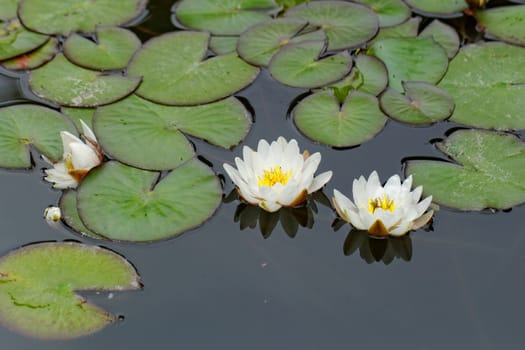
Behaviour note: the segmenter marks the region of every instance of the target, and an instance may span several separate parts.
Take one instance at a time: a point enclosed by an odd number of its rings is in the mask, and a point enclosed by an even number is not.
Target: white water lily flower
[[[302,204],[306,199],[307,195],[320,189],[329,181],[332,175],[332,171],[328,171],[314,177],[315,172],[321,160],[320,152],[309,155],[306,151],[301,155],[296,139],[292,139],[289,143],[284,137],[280,137],[270,144],[265,140],[260,140],[256,152],[245,145],[243,149],[243,159],[235,157],[236,169],[228,164],[223,164],[224,169],[236,186],[240,196],[247,202],[260,207],[269,212],[274,212],[283,207],[293,207]]]
[[[61,209],[58,207],[51,206],[53,207],[47,207],[44,211],[44,217],[46,221],[50,224],[56,223],[56,222],[60,221],[61,217]]]
[[[59,189],[72,188],[76,188],[81,180],[87,173],[88,171],[102,162],[103,156],[94,134],[88,126],[81,120],[83,131],[82,137],[85,142],[67,131],[62,131],[60,134],[63,146],[63,157],[59,162],[53,163],[43,155],[43,159],[54,167],[51,169],[45,169],[45,180],[53,183],[53,187]]]
[[[409,176],[402,184],[399,176],[395,175],[389,178],[384,187],[381,184],[377,172],[373,171],[367,181],[363,176],[353,181],[353,202],[337,190],[334,190],[333,204],[340,217],[349,222],[357,229],[366,230],[373,236],[400,236],[411,230],[415,230],[425,225],[432,218],[433,210],[426,212],[432,200],[432,195],[421,201],[422,185],[411,191],[412,181],[412,176]]]

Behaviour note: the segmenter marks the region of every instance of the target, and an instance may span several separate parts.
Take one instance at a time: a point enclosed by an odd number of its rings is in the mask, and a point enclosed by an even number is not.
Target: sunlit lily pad
[[[403,0],[415,11],[422,14],[431,16],[442,17],[451,17],[460,16],[463,11],[468,8],[468,3],[464,0]]]
[[[116,27],[103,27],[97,29],[95,42],[87,38],[75,33],[70,35],[64,43],[64,53],[71,62],[83,67],[96,70],[111,70],[122,69],[126,67],[133,54],[140,48],[141,42],[135,34],[127,29]]]
[[[209,47],[215,54],[220,55],[229,54],[227,53],[235,52],[237,49],[238,36],[212,36],[209,43]]]
[[[337,50],[358,47],[365,43],[375,35],[379,27],[379,21],[377,15],[366,6],[359,4],[341,1],[313,1],[294,7],[287,11],[286,16],[288,17],[301,18],[308,21],[312,25],[318,26],[325,31],[328,38],[328,50]]]
[[[366,5],[372,9],[378,16],[379,20],[379,25],[382,27],[387,27],[397,25],[407,20],[410,16],[411,12],[407,5],[401,0],[357,0],[357,2]]]
[[[79,233],[84,236],[94,239],[99,239],[106,240],[103,236],[98,235],[91,231],[84,225],[79,216],[77,208],[76,190],[67,190],[61,195],[59,206],[61,210],[62,218],[63,222],[73,230]]]
[[[492,128],[504,130],[517,129],[525,129],[525,69],[525,49],[520,47],[498,42],[464,46],[450,63],[447,73],[439,85],[449,93],[454,99],[456,107],[450,120],[460,123],[485,128]]]
[[[175,14],[177,21],[188,28],[206,31],[216,35],[237,35],[255,24],[270,19],[269,15],[277,11],[278,7],[274,0],[182,0],[176,4],[175,10]]]
[[[159,181],[159,173],[133,168],[114,161],[110,161],[88,173],[79,187],[77,197],[80,216],[85,225],[91,230],[110,239],[122,241],[152,241],[171,238],[200,225],[212,215],[221,202],[222,189],[218,179],[209,167],[196,159],[192,159],[169,173]]]
[[[143,97],[156,102],[173,105],[192,105],[206,103],[221,99],[235,93],[250,84],[258,75],[259,69],[246,63],[234,53],[214,57],[203,61],[204,56],[208,48],[209,34],[204,32],[197,32],[186,31],[165,34],[150,40],[135,55],[128,69],[129,76],[143,77],[142,83],[136,93]]]
[[[348,147],[358,145],[370,139],[382,130],[388,118],[380,111],[378,101],[375,96],[357,91],[352,91],[342,105],[330,91],[316,93],[302,100],[293,111],[293,119],[298,129],[310,139],[329,145],[337,147]]]
[[[3,20],[13,18],[17,16],[17,11],[19,0],[0,0],[0,20]]]
[[[457,33],[454,28],[438,20],[434,20],[428,25],[425,28],[420,34],[421,37],[431,37],[445,49],[449,58],[453,58],[457,53],[459,49],[460,43],[460,39]]]
[[[32,51],[15,57],[11,59],[0,62],[1,65],[5,68],[13,70],[25,70],[38,68],[49,61],[55,56],[58,51],[58,39],[53,37],[52,37],[43,45],[36,49]]]
[[[83,32],[85,33],[94,32],[97,26],[114,26],[124,24],[130,21],[139,15],[145,8],[147,0],[119,0],[117,7],[114,0],[100,0],[96,1],[88,0],[22,0],[20,4],[18,13],[25,26],[40,33],[51,34],[61,34],[66,36],[73,32]]]
[[[523,46],[525,46],[525,5],[518,5],[512,6],[501,7],[484,10],[480,10],[476,12],[476,16],[479,25],[483,27],[486,33],[505,41]]]
[[[157,170],[172,169],[194,156],[194,149],[183,133],[201,138],[213,144],[226,148],[239,144],[247,133],[251,125],[250,114],[243,105],[236,98],[230,98],[213,103],[199,106],[182,107],[159,105],[133,95],[117,103],[99,108],[95,117],[94,128],[100,143],[106,152],[120,161],[140,168]],[[132,144],[128,141],[133,138]]]
[[[74,134],[76,133],[74,126],[65,116],[51,109],[37,105],[23,104],[0,108],[0,167],[13,168],[30,168],[32,164],[30,152],[30,147],[32,146],[41,153],[51,160],[58,161],[62,156],[62,143],[59,135],[60,131],[69,131]]]
[[[67,339],[79,337],[98,331],[117,319],[116,316],[89,302],[75,291],[89,290],[117,291],[140,289],[139,277],[133,266],[122,257],[112,251],[98,247],[73,242],[53,243],[49,242],[29,245],[15,250],[0,258],[0,321],[13,330],[32,337],[51,339]]]
[[[401,122],[417,125],[428,125],[446,119],[451,115],[454,108],[454,102],[451,96],[445,91],[432,84],[421,82],[403,82],[402,84],[406,94],[402,94],[396,90],[390,88],[383,93],[380,99],[381,109],[390,117]]]
[[[313,88],[322,86],[338,80],[345,76],[352,69],[352,60],[347,50],[327,57],[320,58],[326,44],[322,41],[311,41],[288,46],[275,55],[270,62],[269,69],[272,76],[278,81],[284,84],[295,87]]]
[[[437,83],[447,70],[448,62],[448,57],[443,47],[430,38],[417,37],[419,38],[395,38],[385,39],[375,42],[368,51],[368,54],[374,55],[382,60],[387,67],[389,78],[389,86],[402,92],[401,81],[423,81],[433,83]]]
[[[0,60],[6,60],[31,51],[41,46],[49,40],[49,36],[30,31],[23,27],[17,18],[13,18],[4,21],[0,20]]]
[[[519,138],[514,135],[482,130],[458,130],[453,133],[444,141],[437,144],[438,148],[455,162],[424,160],[409,160],[406,165],[406,173],[414,176],[414,186],[423,185],[424,196],[433,195],[433,201],[445,206],[462,210],[481,210],[485,208],[505,209],[525,202],[525,145]]]
[[[45,65],[31,72],[29,76],[29,85],[31,90],[38,96],[65,106],[90,107],[111,103],[128,95],[134,91],[140,82],[140,78],[136,77],[128,77],[118,74],[106,75],[74,65],[65,58],[63,54],[59,54],[51,61]]]

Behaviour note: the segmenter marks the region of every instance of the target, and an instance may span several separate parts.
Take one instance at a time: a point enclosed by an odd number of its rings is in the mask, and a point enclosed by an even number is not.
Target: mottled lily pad
[[[434,17],[453,17],[460,16],[464,10],[468,9],[468,3],[464,0],[404,0],[414,11],[420,13]]]
[[[63,54],[59,54],[51,61],[45,65],[31,72],[29,76],[29,85],[31,90],[38,96],[57,103],[61,105],[83,107],[91,107],[111,103],[128,95],[134,91],[140,82],[140,78],[136,77],[127,77],[120,74],[104,75],[98,72],[79,67],[73,64],[66,59]]]
[[[411,12],[408,6],[401,0],[357,0],[357,2],[368,6],[373,11],[378,15],[380,27],[387,27],[397,25],[406,21],[410,16]]]
[[[209,47],[215,54],[220,55],[229,54],[227,53],[235,52],[237,49],[238,36],[212,36],[209,43]]]
[[[50,339],[68,339],[80,337],[98,331],[118,318],[90,302],[74,292],[85,290],[118,291],[140,289],[139,277],[134,267],[121,256],[109,250],[94,246],[71,242],[54,243],[50,242],[29,245],[15,250],[0,258],[0,321],[11,329],[31,337]]]
[[[38,68],[49,61],[55,56],[58,51],[58,39],[56,38],[52,37],[43,45],[36,49],[32,51],[2,62],[0,64],[5,68],[12,70],[26,70]]]
[[[445,49],[449,58],[453,58],[457,53],[459,49],[460,43],[460,39],[455,29],[448,25],[438,20],[434,20],[427,26],[425,28],[420,34],[421,37],[431,37]]]
[[[454,102],[451,96],[445,91],[432,84],[421,82],[403,82],[402,84],[406,94],[402,94],[396,90],[390,88],[383,93],[380,99],[381,109],[391,118],[401,122],[416,125],[428,125],[446,119],[451,115],[454,108]]]
[[[62,158],[62,143],[59,135],[60,131],[68,131],[74,134],[76,133],[73,124],[63,115],[51,109],[37,105],[23,104],[0,108],[0,167],[13,168],[30,168],[32,164],[30,152],[30,147],[32,146],[49,159],[53,161],[57,161]]]
[[[102,27],[97,29],[95,42],[87,38],[75,33],[71,34],[64,43],[64,53],[70,61],[78,65],[89,69],[98,70],[111,70],[122,69],[126,67],[133,54],[141,47],[141,42],[135,34],[127,29],[116,27]]]
[[[0,0],[0,20],[4,20],[12,18],[17,17],[17,11],[19,0]]]
[[[73,32],[83,32],[85,33],[94,32],[97,26],[113,26],[125,24],[138,16],[145,8],[147,0],[119,0],[117,7],[114,0],[100,0],[96,1],[88,0],[24,0],[20,2],[19,13],[20,18],[26,27],[38,32],[48,34],[61,34],[66,36]]]
[[[514,44],[525,46],[525,5],[517,5],[515,6],[511,6],[501,7],[484,10],[480,10],[476,12],[476,17],[478,21],[478,24],[484,28],[485,32],[504,41]]]
[[[159,173],[133,168],[114,161],[107,162],[103,165],[89,172],[78,188],[77,205],[81,219],[88,228],[96,233],[113,240],[145,242],[171,238],[200,225],[212,215],[221,202],[222,190],[218,179],[209,167],[196,159],[191,159],[159,180]]]
[[[84,225],[79,216],[77,208],[77,200],[76,196],[77,192],[74,190],[68,190],[64,191],[60,199],[59,206],[61,210],[61,214],[63,222],[73,230],[79,233],[83,236],[88,237],[93,239],[106,240],[103,236],[98,235],[91,231]]]
[[[365,43],[375,35],[379,27],[379,21],[377,15],[366,6],[359,4],[341,1],[313,1],[294,7],[287,11],[286,16],[288,17],[301,18],[308,21],[312,25],[318,26],[325,31],[328,38],[328,50],[337,50],[358,47]]]
[[[128,69],[129,76],[143,77],[142,83],[138,89],[137,94],[147,99],[164,104],[177,105],[193,105],[206,103],[221,99],[233,94],[250,84],[258,75],[259,69],[246,63],[234,53],[214,57],[203,61],[204,56],[208,48],[209,33],[185,31],[165,34],[150,40],[135,55]]]
[[[388,118],[380,111],[378,101],[375,96],[357,91],[352,91],[342,105],[330,91],[316,93],[307,97],[298,104],[293,111],[293,119],[298,129],[310,139],[335,147],[347,147],[359,145],[370,139],[382,130]]]
[[[454,99],[456,107],[450,120],[464,124],[484,128],[491,128],[503,130],[525,129],[525,69],[525,49],[520,47],[498,42],[475,44],[464,46],[450,63],[447,73],[439,85],[449,93]]]
[[[156,170],[172,169],[194,156],[193,148],[183,133],[201,138],[213,144],[226,148],[239,144],[247,133],[251,125],[250,115],[242,103],[233,97],[213,103],[199,106],[182,107],[159,105],[133,95],[117,103],[99,108],[95,117],[94,128],[100,143],[107,153],[120,161],[140,168]],[[131,144],[130,139],[134,140]]]
[[[3,21],[0,20],[0,60],[6,60],[31,51],[43,45],[49,40],[49,36],[30,31],[23,27],[17,17]]]
[[[433,195],[433,201],[441,205],[462,210],[480,210],[487,208],[506,209],[525,202],[525,145],[517,136],[492,131],[476,130],[458,130],[453,133],[444,141],[437,144],[438,148],[455,162],[424,160],[409,160],[406,165],[406,173],[412,175],[414,179],[414,186],[423,185],[424,196]]]

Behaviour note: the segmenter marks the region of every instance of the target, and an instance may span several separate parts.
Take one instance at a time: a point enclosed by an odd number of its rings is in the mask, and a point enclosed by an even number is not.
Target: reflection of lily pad
[[[94,239],[105,239],[104,237],[96,234],[91,231],[84,225],[79,216],[77,208],[76,190],[66,190],[61,196],[59,205],[61,212],[62,219],[70,228],[84,236]]]
[[[140,78],[136,78],[126,77],[119,74],[107,75],[103,75],[95,71],[85,69],[77,66],[71,63],[65,58],[63,54],[59,54],[51,61],[42,67],[31,72],[29,76],[29,85],[32,91],[40,97],[67,106],[74,106],[91,107],[111,103],[128,95],[135,90],[140,82]]]
[[[349,233],[345,240],[343,247],[343,251],[346,256],[349,256],[358,251],[361,258],[370,264],[370,263],[382,261],[386,265],[392,263],[396,258],[400,258],[406,261],[410,261],[412,256],[412,243],[409,234],[398,237],[390,236],[384,239],[378,239],[369,235],[368,231],[357,230],[353,229]]]
[[[309,138],[331,146],[340,147],[346,147],[358,145],[370,139],[382,130],[387,120],[386,116],[380,111],[378,101],[375,96],[357,91],[352,91],[342,106],[334,95],[329,92],[319,92],[307,97],[298,104],[293,112],[294,121],[299,130]]]
[[[457,32],[450,26],[438,20],[433,20],[420,34],[421,37],[431,37],[445,49],[449,58],[451,58],[455,56],[459,49],[460,39]]]
[[[425,14],[430,16],[449,17],[460,16],[463,10],[467,9],[469,4],[464,0],[404,0],[414,11]]]
[[[420,160],[409,160],[406,165],[406,173],[414,176],[414,186],[423,185],[424,196],[433,195],[433,201],[442,205],[463,210],[481,210],[485,208],[505,209],[525,202],[525,145],[517,136],[490,131],[476,130],[457,130],[443,142],[439,143],[437,147],[456,162]]]
[[[95,117],[94,128],[101,145],[111,156],[125,163],[141,168],[158,170],[165,169],[172,169],[194,156],[193,148],[186,138],[182,133],[202,138],[211,143],[226,148],[239,144],[247,133],[251,125],[251,121],[249,113],[243,105],[235,98],[230,98],[213,103],[199,106],[181,107],[159,105],[135,96],[130,97],[117,103],[99,108]],[[132,143],[127,141],[133,139]]]
[[[259,69],[248,64],[238,57],[236,53],[232,53],[218,56],[202,61],[208,47],[209,33],[189,31],[164,34],[149,41],[135,55],[130,64],[128,71],[130,76],[143,76],[143,81],[137,91],[138,95],[153,101],[165,104],[178,105],[193,105],[211,102],[233,94],[250,84],[258,76]]]
[[[98,331],[117,318],[74,292],[78,290],[131,290],[140,288],[139,277],[133,266],[122,257],[106,249],[71,242],[61,243],[39,243],[20,248],[0,258],[0,320],[11,329],[32,337],[55,339],[64,339],[80,337]]]
[[[25,70],[38,68],[44,64],[49,61],[55,56],[58,51],[58,40],[59,39],[52,37],[43,45],[36,49],[32,51],[13,58],[2,62],[0,64],[5,68],[13,70]]]
[[[495,43],[476,44],[464,46],[450,63],[447,73],[439,85],[449,93],[454,99],[456,106],[451,121],[484,128],[507,129],[525,129],[525,69],[525,49],[504,43],[494,42]]]
[[[378,15],[379,21],[379,25],[382,27],[387,27],[397,25],[407,20],[410,16],[411,12],[407,5],[401,0],[357,0],[357,2],[368,6]]]
[[[74,134],[76,133],[73,124],[63,115],[51,109],[36,105],[23,104],[1,108],[0,111],[0,167],[15,168],[30,168],[32,164],[29,149],[31,145],[51,160],[58,161],[62,156],[62,143],[59,135],[60,131],[68,131]]]
[[[0,20],[0,60],[6,60],[31,51],[46,43],[50,39],[47,35],[36,33],[28,30],[21,25],[18,19],[14,18],[4,22]]]
[[[107,162],[102,166],[91,170],[79,186],[77,197],[80,216],[85,225],[91,230],[112,240],[135,241],[151,241],[165,239],[176,236],[201,224],[211,216],[221,202],[222,190],[218,179],[209,167],[194,159],[185,163],[168,174],[159,181],[159,173],[132,168],[114,161]]]
[[[525,5],[516,5],[476,11],[476,16],[479,25],[485,28],[485,32],[507,42],[524,46],[525,44]]]

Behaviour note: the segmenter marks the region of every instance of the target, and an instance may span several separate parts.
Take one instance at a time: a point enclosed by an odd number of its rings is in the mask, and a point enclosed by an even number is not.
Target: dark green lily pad
[[[373,137],[383,129],[387,119],[380,109],[378,101],[375,96],[357,91],[352,91],[342,105],[330,91],[316,93],[307,97],[298,104],[293,111],[293,120],[298,129],[305,135],[311,139],[334,147],[347,147],[359,145]]]
[[[460,43],[460,39],[455,29],[448,25],[438,20],[433,20],[420,34],[421,37],[431,37],[445,49],[449,58],[453,58],[457,53],[459,49]]]
[[[142,83],[138,89],[137,94],[147,99],[164,104],[177,105],[193,105],[211,102],[224,98],[235,93],[249,85],[258,75],[259,69],[248,64],[238,57],[236,53],[217,56],[203,61],[204,56],[208,48],[209,34],[202,32],[195,32],[186,31],[165,34],[150,40],[136,53],[129,66],[128,71],[130,76],[144,77]]]
[[[60,199],[59,206],[61,210],[62,218],[63,222],[73,230],[79,233],[83,236],[95,239],[103,240],[107,239],[91,231],[84,225],[79,216],[77,208],[77,200],[76,196],[77,192],[74,190],[68,190],[64,191]]]
[[[378,15],[380,27],[388,27],[392,26],[397,25],[406,21],[410,16],[411,12],[408,6],[401,0],[357,0],[357,2],[368,6],[373,11]]]
[[[0,20],[6,20],[12,18],[17,17],[17,11],[19,0],[0,0]]]
[[[209,43],[209,47],[214,53],[218,55],[222,55],[227,54],[232,52],[236,52],[237,48],[238,36],[212,36]]]
[[[30,152],[30,146],[32,146],[49,159],[53,161],[61,160],[63,151],[60,135],[60,131],[67,131],[76,134],[73,124],[63,115],[51,109],[36,105],[23,104],[0,108],[0,167],[11,168],[30,168],[32,164]]]
[[[242,103],[233,97],[210,104],[188,107],[180,107],[159,105],[133,95],[117,103],[99,108],[94,121],[94,129],[100,143],[107,153],[124,163],[145,169],[158,170],[172,169],[194,156],[194,149],[183,133],[201,138],[213,144],[226,148],[236,145],[245,137],[251,125],[250,115]],[[130,139],[134,140],[131,144]]]
[[[96,42],[75,33],[71,34],[64,43],[64,53],[69,60],[78,65],[89,69],[98,70],[111,70],[122,69],[126,67],[133,54],[141,47],[141,42],[137,36],[132,32],[126,29],[117,27],[99,27],[96,33],[97,38]]]
[[[84,121],[91,129],[93,129],[92,125],[92,121],[94,114],[96,110],[95,108],[84,108],[66,107],[62,107],[61,112],[70,118],[74,123],[78,131],[82,131],[83,129],[80,120]]]
[[[417,37],[419,38],[395,38],[385,39],[375,42],[370,48],[367,53],[375,56],[381,59],[385,64],[389,74],[389,86],[399,91],[402,91],[401,81],[423,81],[431,83],[437,83],[446,72],[448,64],[448,57],[443,47],[430,38]]]
[[[17,18],[13,18],[5,21],[0,21],[0,60],[6,60],[29,52],[43,45],[49,40],[49,36],[30,31],[23,27]]]
[[[513,6],[500,7],[484,10],[480,10],[476,12],[476,17],[478,21],[478,24],[484,28],[485,32],[504,41],[514,44],[525,46],[525,5],[517,5]]]
[[[514,135],[482,130],[458,130],[453,133],[443,142],[437,144],[438,149],[454,160],[454,163],[442,161],[416,160],[407,161],[405,173],[413,175],[415,186],[423,185],[424,196],[432,195],[434,202],[445,206],[462,210],[480,210],[487,208],[506,209],[525,202],[525,145],[519,138]]]
[[[450,63],[447,73],[439,85],[449,93],[454,99],[456,107],[450,120],[467,125],[504,130],[525,129],[525,69],[525,49],[504,43],[498,42],[464,46]]]
[[[433,17],[453,17],[460,16],[464,10],[468,9],[468,3],[464,0],[404,0],[414,11],[426,15]]]
[[[222,190],[218,179],[210,168],[196,159],[192,159],[169,173],[159,181],[159,173],[133,168],[114,161],[107,162],[103,165],[90,171],[79,186],[77,196],[79,213],[82,220],[87,227],[96,233],[113,240],[143,242],[153,241],[171,238],[200,225],[212,215],[221,202]]]
[[[398,25],[393,26],[389,27],[380,28],[377,34],[373,39],[368,42],[368,47],[372,46],[374,43],[383,39],[396,38],[405,38],[416,37],[418,34],[421,21],[421,17],[413,17]]]
[[[275,55],[270,62],[269,69],[272,76],[278,81],[284,84],[295,87],[313,88],[322,86],[338,80],[345,76],[352,69],[352,59],[346,50],[333,55],[321,58],[320,57],[324,50],[326,44],[322,41],[311,41],[288,46]]]
[[[381,109],[391,118],[401,122],[416,125],[428,125],[446,119],[452,114],[454,107],[454,102],[451,96],[445,91],[432,84],[421,82],[403,82],[402,84],[406,94],[402,94],[396,90],[389,88],[382,94],[380,99]]]
[[[54,243],[49,242],[29,245],[15,250],[0,258],[0,321],[11,329],[31,337],[50,339],[68,339],[80,337],[98,331],[118,318],[90,302],[74,292],[85,290],[118,291],[140,289],[139,277],[133,266],[121,256],[109,250],[94,246],[71,242]]]
[[[73,32],[82,32],[87,33],[94,32],[97,26],[115,26],[124,24],[139,16],[140,13],[144,11],[147,0],[119,0],[117,7],[114,0],[100,0],[96,1],[88,0],[21,0],[18,13],[20,18],[26,27],[38,32],[48,34],[61,34],[66,36]]]
[[[1,66],[8,69],[13,70],[26,70],[38,68],[49,61],[55,56],[58,51],[58,39],[52,36],[45,44],[36,49],[32,51],[2,62],[0,62]]]
[[[365,43],[375,35],[379,27],[379,21],[377,15],[366,6],[359,4],[341,1],[312,1],[287,10],[286,17],[300,18],[306,20],[312,25],[318,26],[325,31],[328,38],[328,51],[341,49],[359,47]]]
[[[238,35],[253,25],[266,20],[270,19],[270,14],[274,13],[279,9],[274,0],[223,0],[219,1],[213,0],[183,0],[179,2],[175,8],[175,14],[177,21],[188,28],[206,31],[216,35]]]
[[[63,54],[59,54],[51,61],[42,67],[32,71],[29,76],[29,88],[38,96],[62,105],[77,107],[91,107],[111,103],[128,95],[134,91],[140,82],[140,78],[134,77],[128,77],[118,74],[106,75],[74,65],[65,58]]]

